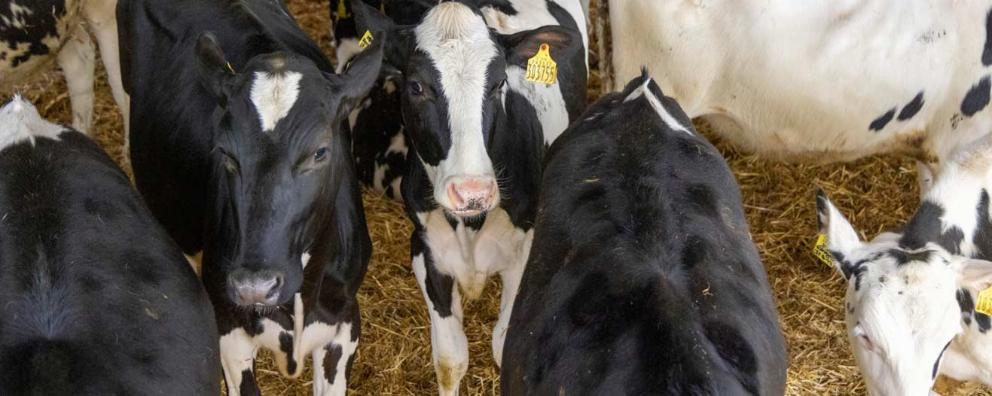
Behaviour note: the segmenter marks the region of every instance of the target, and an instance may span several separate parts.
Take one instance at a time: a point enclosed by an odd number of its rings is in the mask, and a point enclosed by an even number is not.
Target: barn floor
[[[762,254],[777,301],[791,356],[787,390],[788,395],[841,395],[864,394],[864,387],[846,339],[842,310],[845,285],[833,269],[814,260],[809,252],[816,233],[814,192],[817,187],[823,188],[857,228],[869,238],[883,230],[900,225],[909,217],[919,202],[913,161],[884,155],[847,164],[829,165],[792,164],[762,159],[718,142],[743,189],[744,205],[754,240]],[[426,307],[409,265],[409,224],[400,204],[366,193],[365,203],[375,251],[360,296],[363,320],[362,338],[349,387],[357,395],[428,395],[437,392],[431,364],[429,326]],[[461,389],[470,395],[495,394],[499,391],[498,376],[490,351],[491,326],[496,322],[498,303],[498,284],[494,280],[480,300],[466,303],[465,325],[470,345],[471,363]],[[70,121],[69,100],[60,71],[54,70],[8,92],[0,92],[0,101],[4,102],[17,91],[35,103],[44,117],[66,124]],[[99,83],[94,136],[119,163],[122,158],[122,122],[102,76]],[[327,0],[288,0],[292,10],[302,25],[330,55]],[[309,372],[297,380],[281,379],[269,358],[264,356],[258,370],[264,395],[307,395],[311,388]],[[942,381],[938,388],[944,394],[992,394],[989,389],[975,385],[961,386]],[[704,132],[707,126],[696,124]]]

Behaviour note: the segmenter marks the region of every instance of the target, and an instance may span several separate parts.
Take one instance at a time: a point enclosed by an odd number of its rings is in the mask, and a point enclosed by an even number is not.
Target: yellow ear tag
[[[346,19],[350,17],[350,16],[347,11],[345,0],[339,0],[339,2],[337,6],[337,10],[336,14],[339,19]]]
[[[525,79],[530,82],[541,83],[551,85],[557,81],[557,65],[550,55],[550,48],[548,44],[542,43],[537,54],[528,60]]]
[[[992,287],[986,289],[979,292],[977,299],[978,300],[976,306],[975,311],[983,314],[992,316]]]
[[[833,266],[833,260],[832,256],[829,252],[826,247],[827,243],[827,236],[823,234],[819,234],[817,238],[816,242],[813,248],[813,255],[820,261],[829,266]]]
[[[371,45],[372,42],[374,38],[371,32],[367,30],[365,32],[359,41],[359,44],[360,48],[364,49]]]

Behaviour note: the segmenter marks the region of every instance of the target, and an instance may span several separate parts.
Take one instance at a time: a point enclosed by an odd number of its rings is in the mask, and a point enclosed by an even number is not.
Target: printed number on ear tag
[[[832,256],[829,252],[826,247],[827,241],[827,236],[823,234],[819,234],[813,249],[813,255],[820,261],[829,266],[833,266],[833,261]]]
[[[537,54],[530,58],[527,63],[526,76],[527,81],[549,85],[554,84],[557,80],[557,65],[550,55],[550,48],[548,44],[542,43]]]
[[[360,48],[364,49],[371,45],[372,42],[374,38],[371,32],[367,30],[365,32],[359,41],[359,44]]]
[[[992,288],[988,288],[981,291],[978,295],[975,311],[983,314],[992,316]]]

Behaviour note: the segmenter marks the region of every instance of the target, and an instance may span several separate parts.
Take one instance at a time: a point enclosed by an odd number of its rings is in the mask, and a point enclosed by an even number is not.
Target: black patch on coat
[[[27,49],[21,54],[11,59],[11,65],[15,68],[32,57],[50,54],[55,48],[50,48],[44,41],[48,37],[59,38],[58,24],[66,15],[65,0],[34,0],[25,2],[19,2],[28,12],[19,12],[15,17],[9,1],[5,1],[0,9],[0,17],[10,22],[6,24],[0,24],[0,51],[6,59],[8,52],[22,47]],[[24,26],[16,27],[12,24],[16,20],[22,21]]]
[[[919,112],[924,105],[924,101],[923,97],[924,93],[921,91],[908,103],[907,103],[899,113],[897,119],[902,122],[911,118]]]
[[[452,297],[452,293],[454,285],[454,278],[439,272],[434,263],[432,253],[418,234],[425,231],[419,230],[414,232],[414,234],[411,239],[411,257],[415,257],[418,254],[423,254],[425,269],[426,269],[425,282],[426,293],[431,302],[434,306],[435,311],[443,318],[451,316]]]
[[[905,228],[899,243],[901,248],[911,250],[922,249],[928,242],[935,242],[950,253],[960,255],[960,245],[964,238],[964,233],[958,226],[952,226],[944,233],[941,218],[945,211],[940,205],[925,200]]]
[[[988,66],[992,65],[992,10],[991,8],[986,17],[986,39],[981,59],[984,66]]]
[[[279,338],[280,350],[286,354],[287,358],[287,371],[290,373],[295,373],[297,364],[293,356],[293,336],[287,332],[281,332],[278,338]]]
[[[332,344],[326,347],[327,351],[324,357],[323,366],[325,379],[330,383],[333,383],[337,373],[337,367],[338,361],[343,357],[343,350],[340,345]]]
[[[977,210],[977,227],[973,239],[973,243],[977,248],[976,257],[985,260],[992,259],[992,221],[989,214],[990,206],[990,197],[987,190],[982,189]]]
[[[242,371],[242,379],[239,387],[239,391],[241,396],[261,396],[260,391],[255,379],[252,369],[246,369]]]
[[[891,249],[886,253],[896,260],[897,266],[901,266],[913,262],[929,262],[934,252],[931,250],[925,250],[909,252],[898,249]]]
[[[882,129],[892,120],[896,113],[896,108],[892,108],[871,122],[869,126],[869,130],[878,132]]]
[[[988,105],[990,98],[990,88],[992,88],[992,83],[989,76],[985,76],[976,84],[971,87],[966,94],[962,102],[960,109],[962,114],[968,117],[972,116],[983,109]]]
[[[970,325],[973,317],[978,327],[980,332],[983,333],[987,332],[992,326],[992,319],[987,315],[974,311],[975,307],[975,304],[970,292],[964,288],[960,288],[955,295],[962,313],[962,319],[966,325]]]

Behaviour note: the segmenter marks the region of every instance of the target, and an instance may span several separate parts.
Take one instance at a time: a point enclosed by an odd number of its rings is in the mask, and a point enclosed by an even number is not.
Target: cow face
[[[499,35],[489,30],[478,10],[458,2],[444,2],[430,9],[418,26],[399,26],[359,0],[352,2],[359,30],[388,31],[386,63],[402,75],[401,104],[406,131],[431,182],[434,201],[452,215],[463,218],[479,216],[496,207],[500,200],[498,175],[490,155],[490,147],[497,134],[516,132],[501,129],[506,117],[504,110],[506,71],[509,62],[526,68],[526,61],[536,53],[541,44],[548,44],[552,54],[569,54],[581,47],[581,40],[575,40],[567,29],[551,26],[507,36]]]
[[[827,247],[834,259],[835,266],[847,281],[846,317],[849,339],[870,393],[874,395],[927,395],[936,378],[944,352],[956,336],[963,332],[962,315],[972,315],[959,305],[959,293],[975,293],[988,287],[992,278],[992,263],[953,255],[935,243],[928,243],[920,248],[910,249],[900,246],[900,234],[884,233],[869,242],[862,242],[850,224],[821,191],[817,198],[820,232],[827,236]]]
[[[202,85],[217,98],[218,105],[214,113],[215,143],[213,151],[214,171],[208,188],[213,206],[208,224],[204,260],[204,277],[207,284],[225,285],[227,295],[234,304],[265,309],[291,300],[303,282],[303,271],[311,255],[327,257],[328,227],[338,188],[352,172],[347,137],[337,128],[355,102],[371,88],[381,63],[381,46],[374,46],[357,57],[348,73],[342,76],[323,73],[307,58],[279,52],[257,56],[249,61],[243,71],[235,72],[212,36],[205,33],[198,41],[197,53]]]

